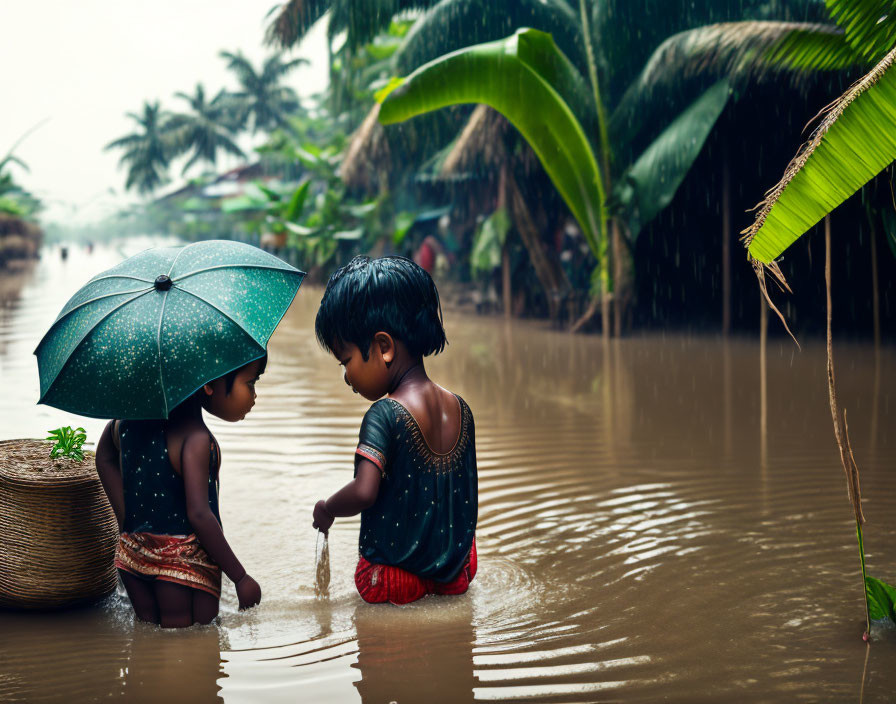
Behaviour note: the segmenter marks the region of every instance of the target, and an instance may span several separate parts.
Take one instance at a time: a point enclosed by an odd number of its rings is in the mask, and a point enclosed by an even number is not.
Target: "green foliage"
[[[510,218],[505,208],[499,208],[486,218],[480,225],[475,233],[472,251],[470,257],[471,272],[474,278],[491,272],[501,265],[501,257],[502,249],[506,241],[507,234],[511,226]]]
[[[826,4],[831,16],[844,31],[847,43],[862,57],[869,63],[876,62],[886,54],[896,41],[896,0],[826,0]]]
[[[193,151],[183,168],[184,173],[198,162],[204,162],[210,165],[216,164],[218,153],[222,151],[238,157],[245,156],[234,140],[238,129],[237,112],[241,107],[231,95],[222,90],[210,101],[206,101],[204,87],[198,83],[192,96],[178,91],[175,95],[190,104],[191,112],[171,115],[167,127],[172,133],[173,156]]]
[[[394,219],[395,227],[392,240],[394,246],[399,247],[402,245],[407,234],[410,230],[416,220],[416,213],[412,212],[400,212],[396,214]]]
[[[4,196],[0,196],[0,213],[21,217],[27,216],[29,214],[27,208],[17,199],[15,197],[3,195]]]
[[[346,46],[354,50],[375,38],[379,33],[388,28],[393,17],[397,14],[413,10],[424,10],[437,4],[437,0],[334,0],[290,0],[272,10],[273,19],[266,32],[267,43],[286,49],[293,46],[303,38],[312,25],[329,12],[328,33],[330,40],[345,32]]]
[[[624,215],[624,219],[628,226],[630,239],[634,242],[643,226],[652,219],[671,202],[679,186],[695,161],[712,129],[728,102],[730,90],[728,80],[722,80],[707,91],[672,122],[625,173],[614,189],[614,203]]]
[[[142,113],[128,113],[129,117],[137,123],[138,131],[113,141],[106,145],[105,150],[122,149],[123,153],[120,159],[120,164],[128,169],[126,189],[135,188],[139,193],[148,194],[168,182],[167,169],[170,160],[176,152],[175,141],[170,128],[170,114],[160,108],[159,101],[144,103]]]
[[[585,55],[581,32],[577,15],[565,0],[517,0],[507,3],[490,0],[442,0],[416,22],[395,57],[395,69],[403,74],[445,54],[472,45],[499,40],[512,34],[519,28],[531,28],[551,34],[561,51],[582,71],[585,66]]]
[[[72,429],[69,425],[53,430],[49,431],[49,436],[45,440],[55,442],[50,452],[50,457],[55,458],[62,456],[79,462],[84,460],[84,455],[82,447],[86,439],[86,434],[83,428]]]
[[[749,255],[767,265],[804,233],[896,159],[896,132],[891,128],[896,120],[896,70],[892,69],[893,57],[889,55],[884,61],[836,102],[808,143],[788,168],[781,183],[764,202],[756,221],[748,233]]]
[[[873,577],[867,575],[862,527],[857,523],[856,528],[863,580],[866,605],[866,615],[870,621],[879,621],[888,619],[896,626],[896,588]]]
[[[772,66],[778,66],[785,69],[799,71],[827,71],[840,70],[859,65],[865,65],[865,61],[849,44],[843,32],[830,28],[824,27],[817,29],[799,29],[787,34],[769,50],[766,59]]]
[[[251,132],[262,131],[269,131],[286,125],[290,116],[301,108],[298,96],[292,88],[283,84],[283,79],[298,66],[309,63],[304,59],[285,60],[278,53],[265,59],[260,69],[256,69],[242,53],[222,51],[219,55],[227,61],[227,65],[240,83],[240,89],[229,94],[230,99],[236,107],[234,119],[241,124],[251,124]]]
[[[870,576],[865,576],[866,598],[868,602],[870,620],[878,620],[888,619],[896,625],[896,588]]]
[[[602,252],[605,248],[605,208],[603,182],[591,145],[575,115],[549,81],[559,75],[570,76],[575,70],[557,48],[550,36],[537,30],[521,30],[506,39],[466,48],[435,60],[416,70],[382,99],[380,122],[389,124],[449,105],[461,103],[484,103],[501,112],[522,133],[539,157],[548,175],[578,221],[593,251]]]

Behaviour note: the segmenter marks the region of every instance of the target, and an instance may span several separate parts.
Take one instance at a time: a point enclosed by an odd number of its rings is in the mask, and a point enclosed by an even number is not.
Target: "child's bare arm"
[[[108,423],[104,429],[98,442],[95,457],[95,462],[99,478],[116,517],[120,531],[125,517],[125,507],[123,485],[119,460],[119,451],[116,445],[113,431],[115,420]]]
[[[313,527],[317,528],[326,533],[336,517],[354,516],[372,505],[376,500],[378,493],[381,477],[380,469],[367,459],[360,459],[355,478],[325,501],[321,500],[315,506],[313,514]]]
[[[184,444],[182,458],[182,477],[184,482],[187,512],[187,517],[201,544],[210,557],[236,585],[241,609],[253,606],[261,600],[260,586],[247,573],[228,544],[220,524],[211,510],[208,500],[210,449],[209,437],[204,431],[190,433]]]

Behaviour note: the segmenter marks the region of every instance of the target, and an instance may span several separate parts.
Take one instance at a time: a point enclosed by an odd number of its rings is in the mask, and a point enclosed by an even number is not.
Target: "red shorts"
[[[366,558],[361,557],[356,568],[355,581],[359,594],[367,603],[379,603],[388,602],[399,605],[413,602],[428,594],[451,595],[458,595],[466,592],[477,571],[477,558],[475,538],[467,559],[457,577],[450,582],[444,583],[422,578],[398,567],[370,563]]]

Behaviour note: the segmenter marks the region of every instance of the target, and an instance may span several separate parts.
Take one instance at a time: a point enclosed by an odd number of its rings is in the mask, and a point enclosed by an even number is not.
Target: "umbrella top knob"
[[[163,274],[157,277],[154,283],[154,287],[159,291],[165,291],[169,290],[172,286],[173,282],[168,276]]]

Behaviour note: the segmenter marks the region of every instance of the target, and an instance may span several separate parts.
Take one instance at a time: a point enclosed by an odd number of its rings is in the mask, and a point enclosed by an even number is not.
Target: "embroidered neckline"
[[[438,465],[437,469],[445,470],[447,465],[453,464],[452,460],[464,450],[467,444],[470,414],[469,408],[457,394],[452,394],[458,402],[460,413],[460,426],[457,438],[452,448],[447,453],[439,453],[432,449],[425,437],[415,417],[402,403],[392,398],[385,399],[392,402],[400,415],[404,416],[406,429],[410,432],[414,440],[414,444],[419,454],[429,458],[433,462]]]

